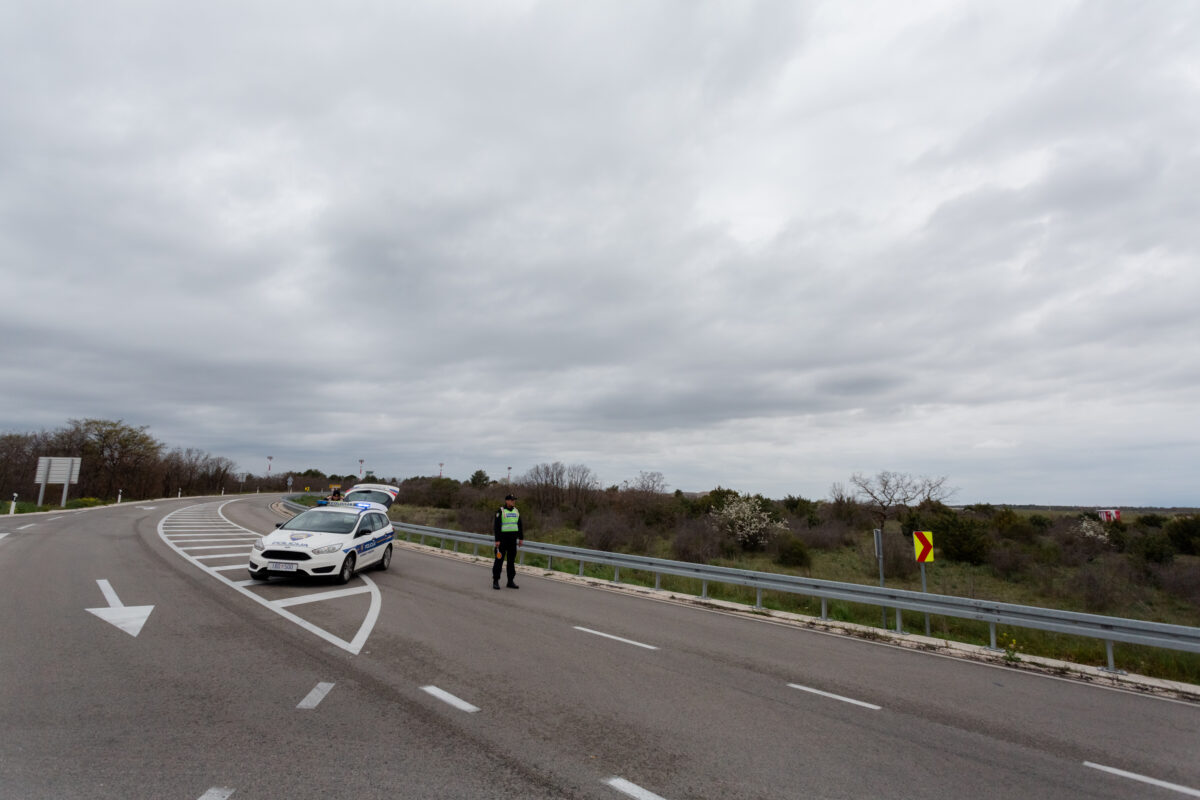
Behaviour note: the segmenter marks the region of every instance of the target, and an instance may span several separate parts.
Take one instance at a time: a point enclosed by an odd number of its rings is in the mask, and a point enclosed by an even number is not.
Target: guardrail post
[[[1116,669],[1114,659],[1113,644],[1113,640],[1105,640],[1107,659],[1107,666],[1106,671],[1117,674],[1126,674],[1125,671]]]
[[[655,590],[657,591],[661,589],[661,573],[655,572]]]
[[[762,591],[761,587],[756,587],[756,608],[761,609],[762,607]]]
[[[614,566],[614,573],[613,582],[619,582],[619,566]]]
[[[583,576],[584,572],[584,561],[580,559],[579,564],[578,576]]]
[[[896,633],[903,633],[902,626],[902,613],[901,609],[897,607],[895,610],[896,614],[896,625],[895,629]]]
[[[990,636],[990,650],[998,650],[996,632],[996,626],[995,622],[989,622]]]
[[[547,556],[547,565],[546,569],[549,571],[552,570],[552,556],[548,555]]]
[[[828,610],[827,605],[828,599],[825,597],[821,597],[821,620],[828,620]]]
[[[519,563],[523,566],[525,562],[524,555],[525,557],[525,555],[523,548],[520,552],[519,557]]]
[[[702,593],[701,598],[707,598],[708,594],[707,593],[707,588],[708,584],[707,580],[702,580]]]
[[[478,556],[478,545],[477,543],[473,545],[473,556]]]

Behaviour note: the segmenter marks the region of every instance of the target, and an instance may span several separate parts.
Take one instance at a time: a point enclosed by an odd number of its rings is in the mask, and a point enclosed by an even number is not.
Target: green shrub
[[[1169,536],[1161,530],[1156,530],[1134,538],[1130,542],[1128,550],[1131,554],[1149,563],[1160,564],[1166,564],[1171,562],[1175,555],[1175,549]]]
[[[1200,555],[1200,515],[1176,516],[1163,525],[1163,530],[1178,553],[1190,555]]]
[[[812,558],[804,541],[794,535],[789,534],[777,538],[774,544],[775,554],[775,561],[781,565],[791,567],[807,568],[811,566]]]
[[[978,565],[985,563],[990,548],[991,542],[987,534],[987,525],[985,521],[959,516],[942,518],[942,530],[935,530],[935,536],[939,536],[939,550],[949,560]]]

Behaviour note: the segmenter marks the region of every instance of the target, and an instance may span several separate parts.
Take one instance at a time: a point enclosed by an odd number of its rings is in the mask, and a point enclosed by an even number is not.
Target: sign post
[[[920,567],[922,587],[922,592],[927,593],[926,573],[925,564],[934,560],[933,551],[933,536],[931,531],[913,531],[915,557]],[[930,636],[930,621],[929,614],[925,612],[925,635]]]
[[[65,507],[69,484],[78,484],[81,458],[39,457],[34,482],[40,484],[38,507],[43,504],[45,489],[48,483],[63,483],[63,492],[60,507]]]
[[[873,529],[876,554],[879,566],[879,584],[882,589],[885,585],[884,568],[883,533],[882,529]],[[887,611],[885,607],[881,607],[882,621],[882,628],[887,629]]]

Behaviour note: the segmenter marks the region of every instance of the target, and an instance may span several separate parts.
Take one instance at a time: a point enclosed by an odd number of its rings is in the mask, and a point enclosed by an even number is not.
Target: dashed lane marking
[[[613,777],[603,782],[614,789],[624,794],[637,800],[666,800],[660,796],[624,779],[617,777]]]
[[[1200,797],[1200,790],[1176,784],[1171,783],[1096,763],[1084,761],[1085,766],[1129,779],[1137,781],[1193,797]]]
[[[225,800],[234,794],[236,789],[220,787],[212,787],[197,799],[200,800]]]
[[[296,709],[314,709],[320,703],[333,687],[335,684],[331,682],[319,682],[313,690],[297,705]]]
[[[248,567],[249,544],[263,535],[229,521],[223,514],[224,506],[237,500],[189,506],[166,515],[158,524],[159,537],[180,556],[217,580],[326,641],[353,654],[359,654],[376,623],[381,609],[381,597],[377,586],[366,574],[356,576],[366,585],[342,590],[311,592],[282,600],[270,601],[251,590],[260,581],[233,581],[221,573]],[[334,599],[361,593],[370,593],[370,605],[365,617],[354,637],[348,641],[286,610],[286,606]],[[218,533],[229,536],[226,544],[193,546],[196,535],[212,536]],[[210,566],[205,560],[239,558],[241,563]],[[227,552],[196,554],[191,551],[223,550]]]
[[[874,710],[881,710],[881,706],[838,695],[830,693],[813,688],[791,683],[787,683],[789,687],[821,696],[852,704]]]
[[[576,630],[617,641],[650,650],[658,650],[656,646],[651,645],[594,630],[579,626],[574,626]]]
[[[460,710],[470,713],[480,712],[479,708],[435,686],[429,685],[420,688],[424,691],[436,698]]]

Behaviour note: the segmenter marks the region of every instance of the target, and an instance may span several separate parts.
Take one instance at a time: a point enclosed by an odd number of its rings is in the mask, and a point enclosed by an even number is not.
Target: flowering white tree
[[[746,494],[730,498],[723,506],[710,512],[710,517],[715,527],[735,539],[743,549],[752,550],[761,548],[774,536],[788,529],[787,523],[772,519],[770,515],[762,506],[761,500]]]

